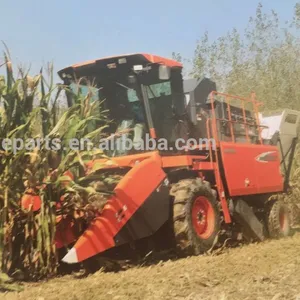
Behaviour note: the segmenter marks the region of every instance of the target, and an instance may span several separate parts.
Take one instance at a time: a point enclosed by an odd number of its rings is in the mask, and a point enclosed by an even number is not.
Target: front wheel
[[[180,254],[185,255],[197,255],[206,251],[213,247],[216,243],[220,227],[220,212],[216,198],[216,193],[210,186],[209,182],[203,181],[199,178],[195,179],[189,179],[181,180],[172,187],[171,194],[174,198],[173,207],[173,226],[176,244]]]

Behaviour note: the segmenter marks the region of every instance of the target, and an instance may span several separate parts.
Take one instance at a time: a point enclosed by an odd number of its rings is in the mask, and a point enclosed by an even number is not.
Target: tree
[[[172,52],[172,59],[178,61],[178,62],[182,62],[182,57],[180,53]]]
[[[264,103],[264,110],[280,109],[286,107],[288,100],[290,108],[300,109],[300,91],[297,85],[300,77],[300,45],[299,36],[296,29],[299,27],[300,3],[295,6],[294,18],[290,21],[285,23],[284,28],[281,28],[281,21],[277,13],[273,10],[269,13],[264,13],[262,4],[258,5],[255,16],[249,20],[248,26],[243,33],[239,33],[237,29],[233,28],[229,33],[215,41],[210,41],[208,32],[206,32],[197,44],[195,51],[191,75],[198,78],[205,76],[214,80],[217,84],[218,89],[230,93],[245,96],[249,96],[251,92],[255,92],[258,99]]]

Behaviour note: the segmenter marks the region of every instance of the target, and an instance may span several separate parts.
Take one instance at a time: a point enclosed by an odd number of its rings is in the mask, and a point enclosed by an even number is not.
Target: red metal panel
[[[115,246],[114,237],[122,228],[149,196],[158,186],[166,176],[161,167],[160,157],[154,154],[151,158],[143,160],[141,163],[132,168],[118,184],[114,190],[115,194],[106,204],[103,209],[101,216],[94,219],[90,226],[77,241],[74,247],[76,249],[78,261],[81,261]],[[120,213],[122,216],[120,219]]]
[[[225,142],[220,142],[221,155],[222,159],[222,163],[224,167],[226,180],[230,196],[247,195],[262,193],[274,192],[283,190],[283,177],[280,171],[280,160],[279,151],[276,146],[267,145],[245,144],[241,144]]]

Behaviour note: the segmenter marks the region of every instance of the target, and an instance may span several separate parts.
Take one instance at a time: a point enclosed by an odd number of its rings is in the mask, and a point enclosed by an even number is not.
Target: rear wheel
[[[213,247],[216,244],[218,233],[220,229],[220,214],[216,197],[216,192],[211,189],[209,182],[203,181],[199,178],[195,179],[191,179],[181,180],[172,187],[171,194],[174,198],[173,207],[173,226],[177,248],[180,255],[197,255],[206,251]]]
[[[272,238],[277,238],[289,236],[291,231],[289,213],[288,207],[281,201],[277,200],[270,204],[268,214],[268,220],[267,220],[269,236]]]

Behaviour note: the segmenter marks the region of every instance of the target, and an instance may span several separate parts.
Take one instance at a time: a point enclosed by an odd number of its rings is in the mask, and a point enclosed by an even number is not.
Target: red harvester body
[[[113,249],[152,237],[165,226],[171,230],[162,239],[172,238],[178,250],[185,254],[198,254],[207,250],[215,245],[217,237],[221,234],[235,236],[236,232],[241,233],[248,239],[262,240],[269,236],[283,236],[289,234],[289,222],[286,207],[278,200],[269,200],[271,195],[276,195],[287,190],[289,174],[296,142],[296,128],[299,121],[299,113],[294,111],[285,111],[270,123],[269,129],[260,123],[259,106],[254,94],[248,99],[216,92],[216,84],[205,78],[201,80],[194,79],[183,81],[181,73],[182,65],[175,61],[150,54],[131,54],[92,61],[63,69],[59,73],[65,84],[73,85],[76,78],[84,77],[94,81],[100,89],[99,98],[105,98],[105,107],[111,112],[111,117],[118,125],[132,120],[133,140],[145,141],[147,134],[157,142],[164,137],[172,147],[167,149],[111,151],[109,160],[102,159],[89,162],[87,174],[97,175],[104,172],[121,172],[123,177],[114,189],[113,194],[97,217],[77,240],[70,235],[68,243],[75,242],[72,248],[62,260],[67,263],[77,263]],[[63,246],[62,233],[58,227],[57,242],[58,248]],[[263,132],[274,129],[277,125],[278,129],[270,136],[263,136]],[[178,138],[187,147],[178,150]],[[195,140],[199,141],[192,150],[188,145]],[[283,146],[282,142],[287,136],[292,137]],[[289,128],[282,126],[290,117]],[[111,135],[118,130],[117,126],[111,129]],[[129,113],[123,116],[121,106]],[[97,165],[102,165],[102,169],[97,169]]]

